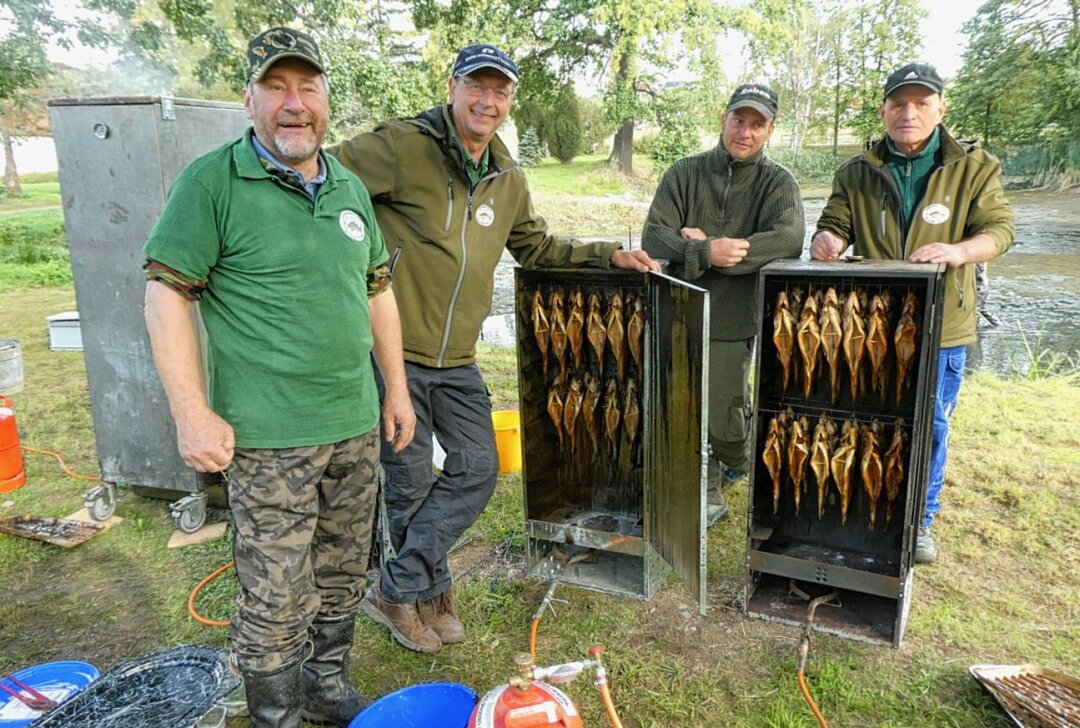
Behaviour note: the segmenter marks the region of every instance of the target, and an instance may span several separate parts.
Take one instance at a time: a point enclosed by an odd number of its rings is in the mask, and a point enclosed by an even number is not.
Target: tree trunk
[[[4,193],[9,196],[21,195],[22,193],[19,177],[14,156],[12,138],[7,128],[0,125],[0,141],[3,145],[4,151],[5,166],[4,171]]]
[[[615,135],[611,154],[608,160],[609,164],[617,164],[619,171],[623,174],[628,176],[632,174],[633,145],[634,119],[626,119],[622,123]]]

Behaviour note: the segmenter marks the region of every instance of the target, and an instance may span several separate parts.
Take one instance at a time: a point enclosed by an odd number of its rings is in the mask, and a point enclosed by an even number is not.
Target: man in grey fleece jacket
[[[758,323],[756,313],[758,269],[775,259],[799,257],[805,232],[804,214],[798,184],[788,170],[765,157],[762,148],[773,132],[778,95],[765,84],[743,84],[736,89],[725,110],[720,145],[709,151],[679,160],[665,174],[655,194],[642,234],[642,248],[654,257],[672,261],[674,274],[710,291],[709,398],[709,441],[712,452],[709,462],[708,514],[710,526],[727,513],[721,489],[723,472],[750,470],[750,405],[748,375]]]

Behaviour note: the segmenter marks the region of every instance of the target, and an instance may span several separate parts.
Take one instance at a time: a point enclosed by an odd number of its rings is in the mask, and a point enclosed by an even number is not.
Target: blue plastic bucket
[[[93,666],[84,662],[68,661],[47,663],[27,668],[12,674],[20,682],[27,685],[58,703],[65,701],[88,686],[99,677],[99,671]],[[0,728],[22,728],[29,725],[41,715],[5,691],[0,691]],[[4,684],[13,689],[17,689],[16,685],[9,680],[3,679]]]
[[[438,682],[405,687],[387,695],[374,702],[352,720],[347,728],[465,728],[477,701],[477,694],[468,687],[456,683]]]

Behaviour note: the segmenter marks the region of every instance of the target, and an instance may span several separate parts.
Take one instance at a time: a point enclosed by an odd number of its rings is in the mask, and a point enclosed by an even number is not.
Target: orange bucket
[[[493,411],[492,415],[497,449],[499,458],[499,472],[503,474],[521,471],[522,462],[520,415],[519,411],[502,410],[504,411]]]
[[[15,490],[25,485],[26,479],[20,449],[20,443],[13,410],[11,399],[0,394],[0,494]]]

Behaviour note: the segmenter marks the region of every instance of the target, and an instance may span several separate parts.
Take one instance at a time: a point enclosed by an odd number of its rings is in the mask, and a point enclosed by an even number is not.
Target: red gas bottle
[[[567,695],[553,686],[534,679],[533,660],[527,652],[514,657],[521,674],[509,682],[490,691],[479,701],[470,719],[468,728],[541,728],[546,727],[569,728],[584,728],[579,712]],[[575,662],[576,672],[580,673],[581,669]]]
[[[11,399],[0,394],[0,493],[16,490],[24,485],[26,480],[20,449],[20,442],[16,425]]]

